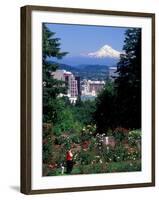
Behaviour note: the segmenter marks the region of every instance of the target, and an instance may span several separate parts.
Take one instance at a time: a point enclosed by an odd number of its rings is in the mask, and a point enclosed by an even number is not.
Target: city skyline
[[[85,100],[94,100],[97,96],[99,92],[103,89],[106,82],[97,80],[96,81],[88,79],[85,79],[81,80],[80,76],[75,76],[72,72],[64,70],[65,69],[59,69],[54,72],[51,73],[51,76],[55,79],[62,81],[64,81],[65,85],[66,87],[67,85],[67,92],[64,94],[60,93],[59,96],[60,97],[67,96],[70,102],[70,103],[75,104],[78,98],[79,98],[84,101]]]

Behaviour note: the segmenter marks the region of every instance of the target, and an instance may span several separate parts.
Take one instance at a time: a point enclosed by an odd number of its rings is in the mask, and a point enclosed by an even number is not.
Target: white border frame
[[[152,76],[151,71],[152,67],[152,34],[151,36],[152,25],[151,18],[137,17],[113,16],[109,15],[105,15],[87,14],[55,12],[39,11],[32,11],[32,81],[32,139],[31,137],[32,143],[32,171],[32,190],[43,189],[68,188],[93,186],[126,184],[147,183],[151,182],[152,176],[151,178],[152,148],[152,139],[151,135],[152,123],[151,109],[152,104],[151,100],[152,92],[152,82],[151,78]],[[42,45],[42,22],[53,23],[58,23],[77,24],[114,26],[123,27],[127,27],[127,23],[131,27],[138,27],[142,28],[142,172],[117,173],[86,175],[78,175],[55,177],[42,177],[42,114],[42,66]]]

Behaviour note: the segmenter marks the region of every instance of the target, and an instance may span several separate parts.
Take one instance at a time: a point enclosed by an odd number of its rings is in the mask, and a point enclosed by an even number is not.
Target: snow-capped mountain
[[[94,58],[106,58],[106,57],[110,58],[114,58],[119,59],[120,57],[121,52],[118,51],[114,49],[110,46],[109,45],[105,45],[98,50],[94,52],[87,53],[86,56]]]
[[[116,66],[116,65],[120,58],[120,54],[124,52],[120,52],[114,49],[110,46],[109,45],[105,45],[98,50],[94,52],[81,53],[80,55],[74,56],[70,56],[69,54],[62,58],[61,62],[65,64],[73,66],[82,65],[103,65],[112,66]],[[59,60],[54,58],[54,62],[59,62]]]

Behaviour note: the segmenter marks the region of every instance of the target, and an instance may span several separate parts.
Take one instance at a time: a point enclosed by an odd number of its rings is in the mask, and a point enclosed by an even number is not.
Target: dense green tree
[[[118,76],[115,81],[117,88],[117,93],[118,115],[118,119],[119,125],[130,128],[141,128],[141,29],[139,28],[131,28],[133,29],[128,29],[125,34],[125,39],[123,49],[124,53],[121,55],[119,63],[117,65],[117,70]]]
[[[60,51],[60,45],[59,38],[54,37],[55,33],[51,32],[48,28],[46,24],[43,24],[42,30],[43,32],[42,39],[42,56],[43,76],[43,162],[45,163],[49,163],[52,159],[53,153],[52,144],[53,142],[51,132],[52,134],[52,123],[55,123],[57,120],[57,116],[59,105],[58,100],[57,98],[60,93],[65,93],[66,89],[63,81],[61,81],[54,79],[51,73],[55,71],[58,67],[59,66],[48,61],[48,58],[54,58],[61,59],[66,53]],[[46,124],[51,128],[48,129],[45,128]]]
[[[74,115],[77,121],[78,121],[84,125],[86,125],[94,123],[93,114],[95,112],[96,108],[95,102],[94,100],[90,100],[82,101],[79,99],[78,99],[75,105],[72,109],[73,109]]]
[[[81,131],[83,126],[83,122],[78,119],[80,118],[76,117],[82,113],[79,110],[83,108],[79,107],[81,108],[77,107],[70,103],[66,97],[61,97],[57,99],[56,104],[55,106],[58,112],[57,111],[56,117],[56,121],[54,122],[53,129],[54,134],[59,136],[64,133],[69,135],[73,134],[77,134]]]
[[[43,41],[42,48],[43,46],[42,53],[43,75],[43,121],[46,122],[52,122],[56,120],[56,100],[57,96],[61,93],[65,93],[66,91],[66,87],[64,86],[64,82],[53,78],[54,77],[50,74],[53,72],[58,68],[58,64],[52,63],[48,61],[48,58],[55,58],[60,59],[68,53],[64,52],[61,52],[60,47],[60,40],[59,38],[55,38],[55,33],[50,31],[46,24],[43,24]]]
[[[94,113],[94,119],[97,127],[97,131],[100,133],[105,133],[109,128],[113,128],[117,125],[116,118],[116,91],[113,82],[110,81],[106,83],[104,89],[101,91],[96,99],[96,110]]]

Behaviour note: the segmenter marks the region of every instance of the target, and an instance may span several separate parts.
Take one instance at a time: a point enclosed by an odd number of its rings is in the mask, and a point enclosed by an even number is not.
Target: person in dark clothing
[[[72,172],[73,166],[73,155],[71,149],[68,151],[67,150],[66,159],[66,173],[69,174]]]

